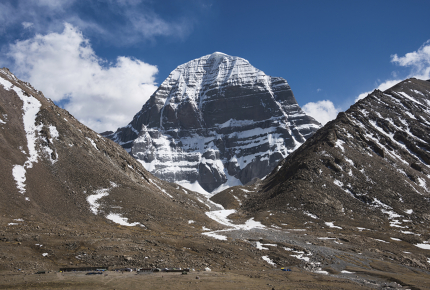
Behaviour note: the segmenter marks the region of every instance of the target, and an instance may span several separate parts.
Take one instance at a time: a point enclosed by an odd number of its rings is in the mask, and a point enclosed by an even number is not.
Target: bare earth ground
[[[300,231],[294,231],[300,224],[295,225],[293,220],[288,221],[292,229],[276,230],[272,229],[234,230],[222,233],[228,236],[228,241],[221,241],[202,235],[199,230],[190,228],[188,233],[171,232],[166,228],[159,228],[159,232],[132,227],[112,226],[99,221],[98,227],[92,228],[31,222],[30,218],[24,217],[25,221],[13,226],[3,226],[0,231],[0,289],[282,289],[430,289],[430,275],[427,268],[428,251],[412,245],[423,240],[428,240],[428,236],[399,235],[400,241],[391,240],[392,231],[385,232],[383,228],[377,231],[367,230],[359,232],[339,223],[344,229],[331,229],[305,228]],[[99,267],[108,266],[116,268],[127,267],[161,268],[168,267],[188,267],[198,270],[185,275],[178,273],[162,273],[142,274],[107,271],[102,275],[88,275],[84,272],[59,273],[59,267],[82,267],[86,266]],[[307,262],[295,257],[300,250],[311,260]],[[276,268],[263,260],[261,256],[267,256],[276,263]],[[268,224],[275,224],[275,214],[268,219]],[[2,216],[4,225],[13,220]],[[198,272],[206,267],[212,268],[211,272]],[[256,242],[261,243],[266,249],[257,249]],[[291,268],[291,272],[280,271],[281,267]],[[47,271],[47,274],[34,274],[38,271]],[[321,237],[330,237],[330,239],[318,239]]]
[[[369,289],[367,287],[351,281],[330,276],[311,273],[297,268],[292,268],[292,272],[286,272],[279,270],[216,272],[191,272],[186,275],[179,273],[165,273],[161,272],[148,274],[136,274],[136,272],[120,272],[108,271],[101,275],[86,275],[86,272],[73,272],[65,273],[53,272],[45,274],[2,272],[0,276],[0,289],[123,289]]]

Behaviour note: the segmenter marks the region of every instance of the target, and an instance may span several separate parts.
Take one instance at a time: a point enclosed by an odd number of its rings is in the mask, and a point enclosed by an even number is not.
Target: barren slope
[[[430,82],[414,79],[408,79],[385,91],[375,91],[319,130],[298,149],[290,155],[266,178],[246,187],[232,187],[214,196],[210,199],[231,210],[230,220],[243,221],[252,217],[273,231],[259,231],[260,244],[271,244],[262,253],[272,254],[279,250],[280,242],[285,241],[300,246],[300,250],[289,248],[297,258],[303,260],[303,266],[312,268],[312,262],[319,263],[328,272],[341,268],[354,272],[380,271],[399,274],[400,269],[416,269],[425,278],[430,265],[430,237],[428,224],[430,217]],[[413,285],[427,289],[422,280]],[[402,285],[408,285],[406,281],[398,278]],[[383,267],[381,263],[391,263]]]

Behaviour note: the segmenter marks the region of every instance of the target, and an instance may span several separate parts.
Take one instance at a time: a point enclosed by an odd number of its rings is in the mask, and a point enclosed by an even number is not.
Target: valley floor
[[[120,272],[108,271],[101,275],[86,275],[86,272],[72,272],[68,273],[52,272],[45,274],[6,272],[0,272],[0,289],[359,289],[380,288],[375,285],[363,284],[332,276],[313,273],[294,267],[291,272],[284,272],[279,269],[275,270],[255,271],[257,270],[218,272],[191,272],[186,275],[179,273],[165,273],[161,272],[148,274],[136,274],[136,272]],[[384,286],[395,288],[398,284],[391,282]],[[430,282],[430,275],[427,280]]]

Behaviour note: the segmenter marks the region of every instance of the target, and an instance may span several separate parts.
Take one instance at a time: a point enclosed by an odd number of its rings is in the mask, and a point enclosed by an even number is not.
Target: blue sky
[[[430,57],[430,16],[430,0],[387,1],[265,1],[158,1],[120,0],[93,1],[73,0],[66,1],[52,0],[1,0],[0,5],[0,66],[9,67],[17,76],[30,83],[96,131],[113,130],[128,123],[160,83],[179,65],[191,60],[217,51],[247,59],[254,66],[269,75],[283,77],[289,82],[299,104],[324,122],[354,103],[357,97],[378,87],[383,88],[410,76],[429,77]]]

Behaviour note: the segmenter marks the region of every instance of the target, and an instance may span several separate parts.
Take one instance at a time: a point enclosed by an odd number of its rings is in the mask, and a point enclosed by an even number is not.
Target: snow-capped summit
[[[223,53],[215,52],[215,53],[193,60],[178,67],[173,71],[163,84],[168,84],[173,81],[178,83],[178,87],[183,88],[187,88],[189,98],[198,97],[199,90],[204,90],[206,86],[213,84],[221,85],[222,84],[242,84],[253,85],[257,82],[260,81],[264,83],[264,80],[270,78],[261,71],[250,65],[248,61],[242,58],[229,56]],[[190,90],[193,86],[196,90]]]
[[[299,146],[319,128],[320,124],[302,111],[285,79],[269,76],[254,67],[245,59],[216,52],[177,66],[126,127],[120,128],[114,133],[104,135],[119,143],[157,177],[202,191],[212,192],[228,186],[244,184],[256,177],[260,178],[268,174],[276,164]]]

